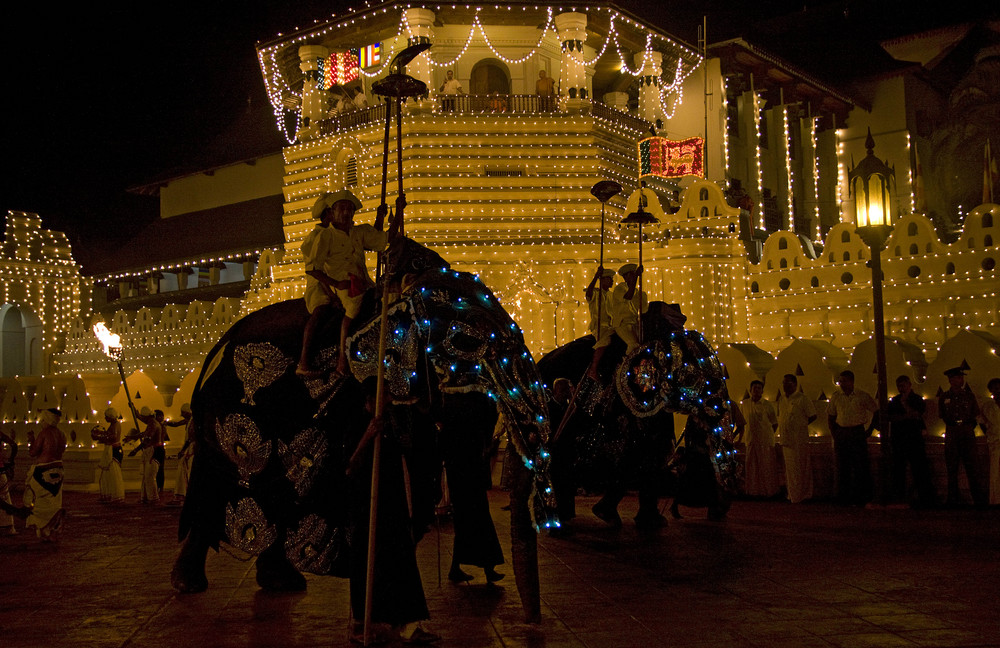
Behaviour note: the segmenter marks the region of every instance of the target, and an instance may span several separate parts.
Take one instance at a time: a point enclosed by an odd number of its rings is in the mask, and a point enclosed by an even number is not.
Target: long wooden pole
[[[597,287],[598,293],[597,328],[597,341],[601,340],[601,323],[603,290],[601,286],[603,281],[603,264],[604,254],[605,232],[605,201],[602,201],[602,211],[599,266],[601,270],[601,275],[598,279]]]
[[[375,555],[382,429],[379,429],[373,440],[371,488],[369,518],[364,621],[364,646],[370,646],[372,641],[372,624],[371,620],[374,592]],[[387,316],[390,291],[388,277],[383,277],[383,281],[377,373],[376,403],[374,415],[375,419],[381,421],[384,409],[383,405],[385,388],[384,361],[386,351],[388,323]],[[402,96],[397,101],[397,171],[399,191],[396,201],[397,208],[395,218],[399,220],[398,231],[402,233],[403,208],[406,204],[403,192],[401,114]],[[387,115],[383,168],[383,204],[385,204],[385,194],[387,183],[388,138],[390,131],[390,121]],[[387,114],[391,109],[390,100],[386,99]]]

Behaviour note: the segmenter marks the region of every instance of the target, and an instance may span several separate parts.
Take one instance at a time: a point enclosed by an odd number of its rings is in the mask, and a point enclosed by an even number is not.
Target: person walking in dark
[[[965,501],[960,492],[958,476],[960,465],[964,466],[967,480],[974,504],[978,506],[985,506],[987,501],[985,491],[979,479],[976,467],[976,453],[975,428],[980,411],[975,395],[965,383],[965,371],[960,367],[955,367],[944,372],[950,382],[950,388],[939,396],[939,415],[946,425],[945,438],[945,457],[948,485],[947,506],[963,506]]]
[[[468,582],[474,577],[462,570],[460,565],[473,565],[483,569],[487,583],[500,581],[505,575],[496,571],[495,567],[505,562],[489,507],[488,491],[491,489],[489,451],[498,414],[492,399],[476,391],[464,394],[446,394],[444,399],[461,399],[462,407],[449,406],[444,408],[445,416],[441,422],[440,446],[443,457],[453,515],[454,535],[453,555],[448,577],[453,582]]]
[[[558,437],[553,439],[551,448],[552,456],[550,471],[558,509],[558,516],[564,530],[567,521],[576,517],[575,510],[576,481],[573,474],[576,458],[576,440],[571,421],[567,421]],[[552,394],[549,404],[550,418],[553,435],[559,429],[570,405],[573,394],[573,383],[567,378],[561,377],[553,381]]]
[[[350,455],[347,474],[350,503],[350,597],[353,620],[352,641],[362,643],[367,581],[368,539],[374,437],[382,435],[378,475],[379,493],[376,523],[373,595],[371,619],[374,626],[373,642],[382,643],[393,641],[397,635],[407,644],[430,644],[441,637],[421,627],[429,615],[416,558],[407,505],[400,442],[383,417],[375,417],[375,391],[374,380],[366,381],[366,416],[358,417],[352,426],[345,448]]]
[[[828,422],[833,437],[837,472],[837,500],[843,504],[864,505],[871,501],[873,494],[873,485],[870,468],[868,451],[869,423],[878,406],[869,394],[854,388],[854,375],[852,371],[846,370],[840,373],[838,383],[840,387],[831,397],[828,409]]]
[[[894,492],[894,500],[904,503],[908,500],[906,489],[906,469],[909,464],[913,482],[917,492],[916,506],[923,508],[934,506],[935,494],[923,436],[926,426],[924,418],[926,403],[924,399],[913,391],[910,379],[903,374],[895,380],[899,393],[890,400],[888,408],[892,457],[892,469]]]

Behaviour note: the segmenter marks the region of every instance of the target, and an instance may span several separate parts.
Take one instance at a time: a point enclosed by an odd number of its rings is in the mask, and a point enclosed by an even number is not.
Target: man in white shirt
[[[782,382],[783,393],[778,401],[778,430],[784,459],[787,493],[790,503],[800,503],[813,497],[813,484],[808,425],[817,419],[817,413],[812,400],[799,389],[795,374],[784,374]]]
[[[623,281],[616,286],[611,297],[611,306],[610,310],[611,324],[617,335],[627,344],[627,352],[631,352],[640,345],[639,319],[648,309],[648,299],[646,293],[637,287],[637,283],[643,271],[643,267],[632,263],[628,263],[620,267],[618,273],[623,277]]]
[[[454,74],[452,70],[446,71],[446,79],[439,89],[440,93],[444,95],[451,95],[442,99],[442,110],[446,112],[454,111],[455,107],[455,99],[450,96],[464,94],[464,90],[460,82],[454,78]]]
[[[828,420],[834,443],[834,449],[837,468],[837,500],[845,504],[864,505],[871,501],[873,494],[873,484],[870,470],[867,439],[870,433],[869,423],[878,406],[870,395],[854,388],[854,373],[846,369],[840,374],[838,382],[840,388],[831,396],[828,411]]]
[[[993,378],[986,384],[992,396],[981,405],[981,425],[986,435],[989,454],[989,505],[994,506],[1000,505],[1000,378]]]
[[[337,373],[345,374],[348,369],[345,349],[347,334],[352,322],[359,312],[365,291],[374,284],[366,266],[365,251],[383,251],[398,231],[398,219],[394,220],[388,233],[382,231],[385,213],[381,208],[377,214],[374,225],[354,225],[353,218],[361,203],[349,190],[323,194],[313,206],[313,215],[321,221],[307,236],[302,245],[307,281],[305,300],[310,316],[305,329],[301,356],[296,373],[304,377],[313,377],[315,373],[310,366],[312,338],[327,313],[335,294],[346,310],[341,325],[338,353]]]
[[[746,422],[744,441],[746,445],[746,473],[744,487],[745,494],[754,497],[772,497],[779,492],[777,459],[775,445],[775,431],[778,422],[772,404],[763,397],[764,383],[755,379],[750,385],[750,398],[742,400],[741,409]]]

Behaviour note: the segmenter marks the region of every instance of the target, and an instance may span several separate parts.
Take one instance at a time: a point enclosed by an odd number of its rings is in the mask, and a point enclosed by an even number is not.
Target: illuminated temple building
[[[732,397],[740,399],[750,379],[767,376],[772,397],[782,373],[797,373],[808,396],[825,401],[841,368],[855,367],[859,387],[874,392],[870,252],[855,230],[847,173],[864,155],[868,129],[876,140],[875,154],[896,170],[892,201],[895,228],[883,257],[889,376],[909,373],[930,397],[945,383],[941,369],[966,363],[971,385],[982,392],[988,378],[1000,374],[1000,280],[997,275],[1000,208],[992,198],[963,203],[940,178],[946,161],[933,134],[944,123],[961,124],[961,104],[978,71],[999,65],[994,28],[966,25],[964,33],[926,34],[882,46],[905,65],[848,91],[838,89],[742,38],[695,47],[606,2],[456,6],[388,2],[259,44],[259,62],[278,128],[289,143],[249,168],[242,164],[162,184],[158,191],[166,220],[182,219],[211,206],[282,231],[230,250],[180,252],[166,263],[93,275],[94,304],[124,341],[128,366],[149,400],[176,414],[205,352],[235,318],[278,301],[302,296],[305,284],[299,244],[314,224],[310,208],[321,192],[348,187],[363,201],[355,222],[370,222],[381,199],[385,105],[370,86],[389,72],[391,59],[410,43],[432,43],[406,70],[430,88],[429,96],[405,102],[402,125],[406,234],[436,250],[457,269],[477,272],[520,325],[536,357],[587,332],[583,291],[600,261],[602,205],[590,192],[597,181],[614,179],[624,190],[606,203],[604,265],[613,268],[638,259],[637,233],[619,222],[641,205],[660,221],[643,229],[643,286],[650,298],[680,304],[691,328],[702,331],[718,349],[730,373]],[[93,409],[125,405],[113,363],[103,357],[89,329],[93,316],[85,308],[49,360],[52,376],[93,376]],[[933,75],[943,73],[956,39],[985,44],[961,62],[966,72],[944,90]],[[398,169],[394,122],[388,149],[388,203],[395,201]],[[966,128],[978,156],[972,180],[981,179],[985,133]],[[464,88],[459,96],[440,92],[449,69]],[[555,80],[555,96],[536,94],[541,73]],[[239,289],[228,295],[204,289],[225,285],[227,272]],[[995,108],[1000,101],[995,88],[984,93]],[[922,48],[917,59],[910,55],[915,38]]]

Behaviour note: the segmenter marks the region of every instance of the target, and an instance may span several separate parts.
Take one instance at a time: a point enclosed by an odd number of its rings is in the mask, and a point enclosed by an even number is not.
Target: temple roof
[[[279,247],[285,242],[282,221],[284,196],[276,195],[157,220],[151,223],[126,245],[114,247],[108,254],[97,255],[82,268],[83,275],[102,277],[120,274],[138,273],[156,268],[189,263],[196,266],[200,262],[253,252],[268,248]]]

